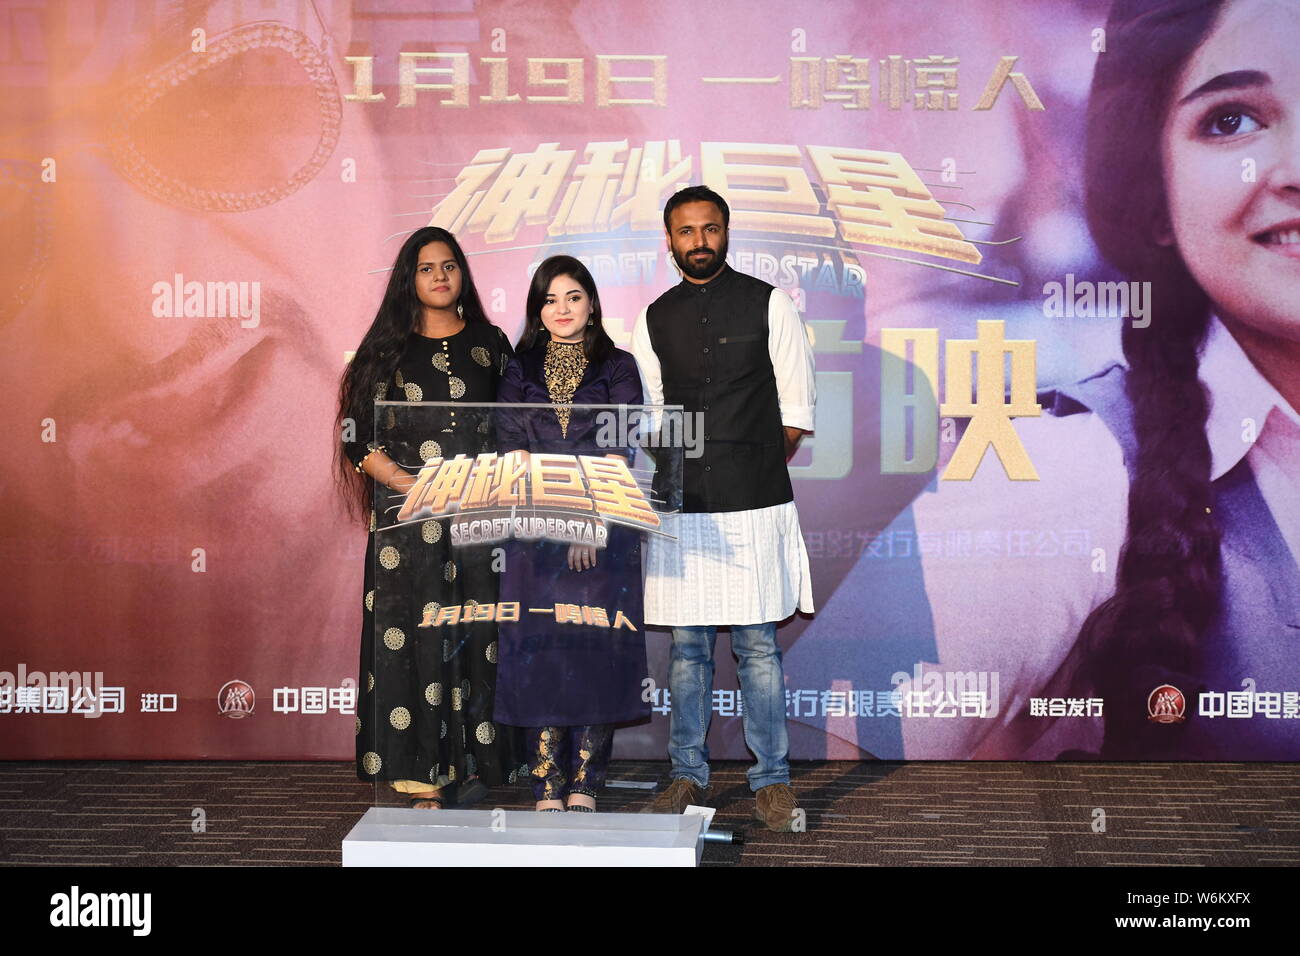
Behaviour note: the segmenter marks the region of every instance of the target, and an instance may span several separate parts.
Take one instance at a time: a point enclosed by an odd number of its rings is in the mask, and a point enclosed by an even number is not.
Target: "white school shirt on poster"
[[[938,686],[924,674],[985,673],[988,688],[997,674],[996,716],[987,719],[913,715],[901,718],[905,759],[1052,759],[1067,749],[1100,750],[1103,720],[1085,717],[1025,717],[1030,698],[1080,698],[1088,691],[1078,677],[1081,654],[1075,643],[1085,618],[1115,591],[1117,560],[1126,536],[1129,477],[1118,442],[1098,415],[1089,411],[1057,418],[1045,412],[1040,418],[1017,418],[1014,425],[1040,480],[1010,482],[993,454],[987,454],[971,482],[938,481],[938,491],[924,494],[913,504],[918,541],[947,541],[951,535],[970,533],[977,547],[972,555],[952,555],[948,547],[920,546],[925,590],[932,613],[938,663],[921,663],[920,695]],[[1211,401],[1206,432],[1212,456],[1212,480],[1217,480],[1246,457],[1260,492],[1293,556],[1300,555],[1300,416],[1256,368],[1218,317],[1212,317],[1201,352],[1199,374]],[[1094,548],[1104,553],[1105,570],[1094,571]],[[914,687],[911,678],[896,687],[905,697]],[[1253,441],[1247,421],[1255,423]]]
[[[783,620],[798,610],[811,614],[814,610],[808,557],[794,501],[766,508],[729,512],[684,513],[666,517],[663,530],[675,538],[649,535],[645,549],[645,623],[661,626],[750,625]],[[814,430],[815,370],[812,348],[790,296],[775,288],[768,299],[768,350],[774,372],[782,425],[809,431]],[[632,352],[638,362],[648,406],[663,404],[662,368],[650,340],[644,308],[632,330]]]

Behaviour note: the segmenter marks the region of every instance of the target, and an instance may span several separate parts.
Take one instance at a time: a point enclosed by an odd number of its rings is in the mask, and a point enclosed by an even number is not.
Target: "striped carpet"
[[[715,827],[744,831],[744,846],[707,845],[705,866],[835,865],[1156,866],[1175,865],[1300,866],[1300,765],[1200,763],[1133,764],[801,762],[794,765],[794,786],[807,815],[806,833],[772,834],[751,822],[753,802],[745,783],[743,764],[731,762],[714,766]],[[0,762],[0,865],[65,865],[339,866],[342,839],[373,799],[373,788],[356,781],[351,763],[277,762]],[[610,779],[654,781],[667,770],[663,762],[615,761]],[[606,788],[601,810],[635,810],[650,798],[647,792]],[[479,808],[527,809],[532,803],[523,788],[495,789]]]

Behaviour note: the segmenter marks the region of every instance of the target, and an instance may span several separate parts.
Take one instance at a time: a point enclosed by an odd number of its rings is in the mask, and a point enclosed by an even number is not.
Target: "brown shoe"
[[[796,829],[796,821],[801,832],[804,828],[803,824],[804,816],[798,805],[794,792],[788,784],[774,784],[759,789],[756,793],[756,803],[754,817],[774,832],[790,832]]]
[[[704,806],[708,795],[708,788],[702,788],[689,778],[679,777],[672,780],[668,787],[658,794],[651,803],[642,808],[641,813],[681,814],[688,805]]]

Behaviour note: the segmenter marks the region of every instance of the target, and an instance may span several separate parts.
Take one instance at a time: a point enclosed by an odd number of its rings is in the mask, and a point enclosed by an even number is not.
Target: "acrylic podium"
[[[374,803],[343,842],[344,865],[697,865],[709,814],[539,813],[534,810],[523,727],[615,722],[607,718],[576,719],[577,713],[639,713],[645,664],[641,593],[642,553],[649,536],[672,537],[672,519],[680,511],[683,461],[700,446],[699,425],[677,407],[485,404],[377,401],[370,449],[381,450],[408,473],[397,491],[376,483],[365,607],[369,668],[359,688],[357,735],[361,770],[374,784]],[[468,808],[454,804],[476,776],[493,790],[487,799]],[[438,790],[447,800],[443,810],[411,806],[411,796]],[[570,759],[557,753],[552,769]]]

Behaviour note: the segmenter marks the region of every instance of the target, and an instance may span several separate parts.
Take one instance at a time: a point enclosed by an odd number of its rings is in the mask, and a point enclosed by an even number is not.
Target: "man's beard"
[[[686,276],[696,279],[708,279],[721,268],[725,261],[729,241],[728,237],[724,237],[722,244],[718,251],[708,259],[699,260],[695,262],[690,259],[690,255],[699,250],[714,252],[706,247],[699,247],[689,250],[686,256],[682,256],[674,248],[673,253],[674,259],[680,269]]]

